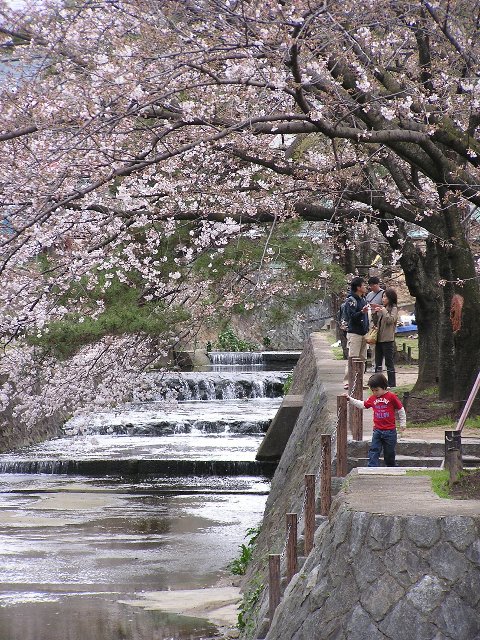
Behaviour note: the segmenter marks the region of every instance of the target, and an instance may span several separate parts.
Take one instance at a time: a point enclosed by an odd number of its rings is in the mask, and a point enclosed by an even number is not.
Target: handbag
[[[369,330],[365,336],[365,341],[369,344],[375,344],[377,341],[378,333],[378,329],[377,327],[373,327],[373,328]]]

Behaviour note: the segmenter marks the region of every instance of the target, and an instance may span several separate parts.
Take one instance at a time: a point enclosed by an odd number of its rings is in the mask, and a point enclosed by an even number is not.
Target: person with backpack
[[[365,296],[367,288],[365,280],[360,277],[354,277],[351,283],[351,291],[345,303],[345,314],[347,321],[347,336],[348,356],[359,358],[365,362],[367,354],[367,344],[365,340],[365,336],[368,331],[369,325],[369,320],[368,316],[369,306],[366,301]],[[348,390],[348,362],[347,365],[344,380],[344,388]]]

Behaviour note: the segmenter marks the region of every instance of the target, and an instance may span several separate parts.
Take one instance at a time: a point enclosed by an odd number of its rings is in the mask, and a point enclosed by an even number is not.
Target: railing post
[[[407,410],[410,397],[410,393],[409,391],[405,391],[403,394],[402,401],[403,406],[405,410],[406,412]]]
[[[304,552],[305,556],[308,556],[312,549],[313,545],[315,526],[315,474],[305,474],[305,518],[304,541]]]
[[[275,611],[280,601],[281,595],[281,584],[280,561],[280,554],[269,554],[269,613],[270,623],[272,622]]]
[[[350,405],[349,409],[350,413],[350,427],[353,440],[363,440],[363,410]],[[353,389],[350,393],[351,396],[357,399],[363,399],[363,376],[364,362],[359,359],[354,359],[352,364],[353,368],[353,374],[355,383]]]
[[[348,358],[348,365],[347,363],[348,369],[348,383],[349,393],[351,392],[353,384],[353,378],[354,380],[353,373],[353,361],[354,357],[350,356]]]
[[[298,517],[296,513],[286,513],[287,537],[287,584],[288,584],[297,571],[297,552],[298,534],[297,530],[298,524]]]
[[[451,486],[457,479],[459,474],[463,469],[461,438],[461,432],[456,430],[445,430],[445,467],[449,472],[450,476],[448,481]]]
[[[346,396],[337,396],[337,462],[336,475],[339,477],[345,477],[348,472],[347,457],[348,459],[347,438],[347,415],[348,401]]]
[[[331,504],[331,436],[328,434],[321,434],[321,458],[320,481],[320,515],[328,516]]]

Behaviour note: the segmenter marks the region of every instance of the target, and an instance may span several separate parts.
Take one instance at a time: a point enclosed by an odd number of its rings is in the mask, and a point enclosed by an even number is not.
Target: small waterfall
[[[127,404],[108,411],[87,413],[73,417],[64,426],[64,437],[27,447],[14,453],[0,456],[0,473],[83,475],[97,476],[114,475],[228,475],[262,475],[271,471],[270,467],[263,467],[254,460],[261,439],[281,403],[284,383],[288,374],[284,371],[238,371],[216,372],[151,372],[142,377],[137,398]]]
[[[283,387],[287,374],[280,372],[273,372],[259,371],[254,373],[250,372],[222,372],[155,373],[149,374],[149,382],[150,390],[147,394],[153,400],[162,400],[168,395],[174,395],[178,401],[200,400],[205,401],[220,400],[268,398],[277,398],[283,396]],[[142,391],[145,397],[145,387]]]
[[[201,401],[186,401],[170,406],[162,402],[134,403],[112,412],[100,412],[79,415],[69,420],[63,427],[64,435],[79,438],[75,441],[78,445],[77,453],[80,458],[83,450],[90,453],[97,444],[94,439],[80,439],[84,436],[132,436],[159,437],[186,434],[206,435],[211,434],[240,434],[261,436],[267,429],[274,414],[281,402],[280,398],[260,398],[253,402],[249,399]],[[57,445],[58,441],[51,441],[51,446]],[[61,454],[61,446],[55,452]],[[69,443],[70,450],[73,443]]]
[[[264,361],[262,352],[228,352],[212,351],[208,353],[209,358],[213,365],[247,365],[251,366],[258,365],[262,365]]]
[[[182,417],[160,420],[153,418],[151,422],[141,424],[130,422],[112,424],[110,420],[102,424],[74,421],[68,422],[64,429],[68,435],[104,435],[160,437],[164,436],[196,433],[201,434],[220,434],[224,433],[237,434],[253,434],[258,435],[266,432],[270,423],[269,419],[262,420],[253,418],[237,419],[208,419],[200,417],[187,419]]]
[[[30,459],[24,460],[14,459],[0,461],[0,473],[29,474],[72,474],[75,461],[67,460],[32,460]]]
[[[97,477],[108,475],[137,476],[219,476],[223,475],[230,476],[236,475],[247,476],[273,475],[277,463],[248,460],[215,460],[149,459],[136,460],[122,459],[118,460],[106,459],[94,460],[52,460],[36,461],[32,460],[4,461],[0,463],[0,473],[31,474],[52,474],[81,475]]]

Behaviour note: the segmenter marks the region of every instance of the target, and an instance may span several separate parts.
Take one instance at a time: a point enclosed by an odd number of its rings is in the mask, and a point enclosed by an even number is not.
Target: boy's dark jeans
[[[383,448],[383,455],[386,466],[395,467],[395,448],[397,440],[397,433],[396,429],[386,430],[374,429],[371,445],[368,452],[368,467],[379,467],[379,458]]]

